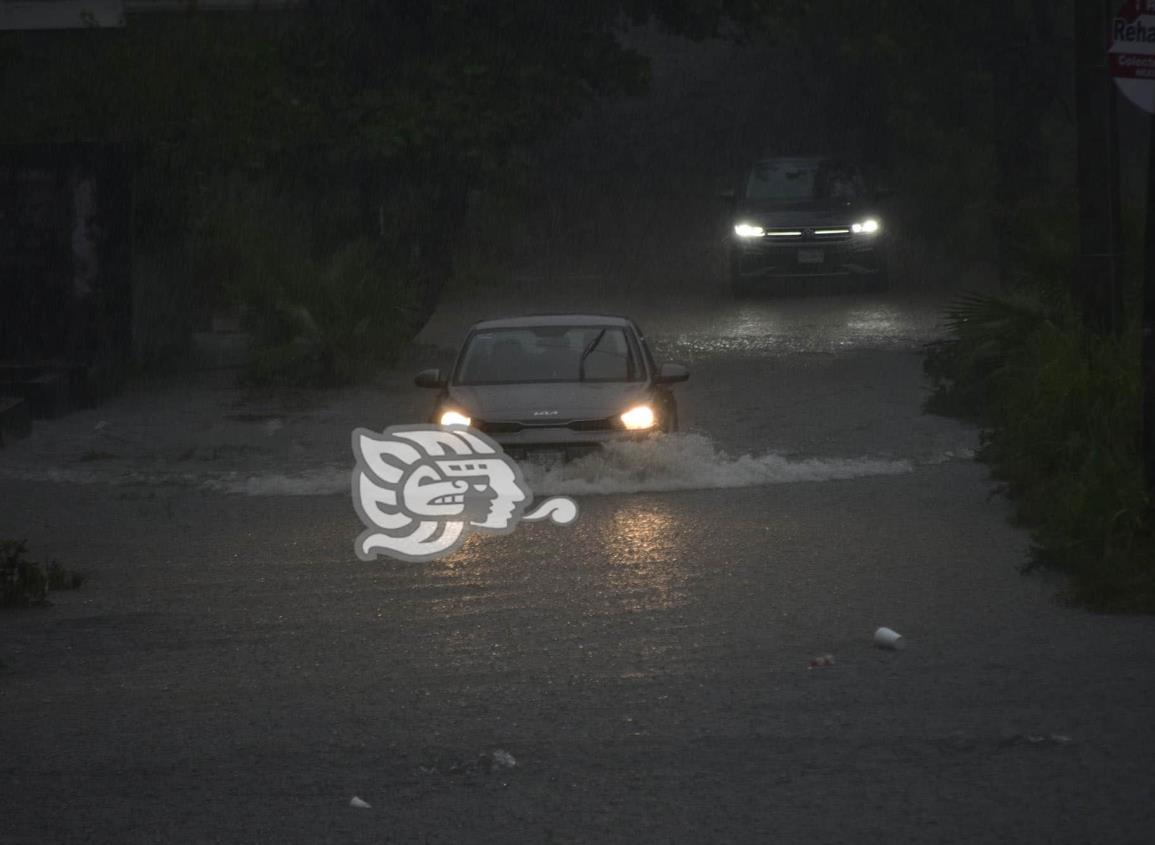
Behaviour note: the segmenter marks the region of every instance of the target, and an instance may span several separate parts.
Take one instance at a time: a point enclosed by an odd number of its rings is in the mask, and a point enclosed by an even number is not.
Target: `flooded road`
[[[588,494],[724,487],[907,471],[914,465],[968,457],[976,442],[974,429],[918,412],[922,396],[921,346],[942,333],[938,323],[943,296],[849,296],[758,300],[674,300],[661,306],[597,299],[601,311],[631,314],[641,323],[658,358],[688,365],[692,380],[677,389],[682,434],[664,443],[632,445],[536,478],[543,494],[563,490]],[[0,454],[0,478],[85,483],[181,485],[222,492],[268,495],[336,494],[349,489],[349,432],[360,426],[375,428],[426,420],[433,396],[412,386],[412,373],[426,365],[448,366],[469,325],[480,318],[519,312],[516,299],[485,298],[455,302],[439,313],[419,337],[407,363],[366,389],[259,393],[238,388],[232,372],[208,373],[137,386],[105,406],[39,425],[36,436]],[[554,311],[590,303],[587,295],[560,300]]]
[[[1093,617],[1055,604],[1053,583],[1018,575],[1029,541],[972,457],[978,432],[955,421],[922,415],[921,344],[936,336],[939,300],[888,296],[620,305],[640,321],[660,358],[687,363],[693,375],[679,390],[681,435],[527,473],[535,492],[576,494],[582,512],[574,526],[524,525],[510,536],[473,536],[459,552],[433,563],[358,562],[352,550],[359,523],[348,498],[350,429],[421,420],[430,400],[411,386],[411,370],[445,361],[466,325],[510,304],[468,302],[437,315],[406,365],[371,390],[289,396],[246,394],[213,377],[137,390],[101,408],[37,426],[35,436],[0,454],[0,536],[28,536],[33,553],[93,572],[91,581],[50,608],[0,616],[0,771],[6,790],[0,841],[191,842],[1147,842],[1153,821],[1155,619]],[[885,624],[910,641],[901,653],[875,649],[871,633]],[[833,666],[807,668],[828,653]]]

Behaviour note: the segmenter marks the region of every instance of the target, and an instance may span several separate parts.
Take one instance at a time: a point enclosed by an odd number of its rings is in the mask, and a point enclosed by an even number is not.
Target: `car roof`
[[[623,316],[577,313],[548,313],[486,320],[476,323],[472,328],[476,330],[507,328],[526,328],[544,326],[567,326],[572,325],[604,327],[635,327],[633,321]]]

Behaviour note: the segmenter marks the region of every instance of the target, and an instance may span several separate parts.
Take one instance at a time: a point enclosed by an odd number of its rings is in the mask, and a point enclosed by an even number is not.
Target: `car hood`
[[[790,225],[795,226],[846,225],[861,217],[870,216],[871,210],[861,202],[825,200],[789,203],[762,201],[745,201],[737,208],[735,218],[773,227]]]
[[[622,413],[635,403],[645,400],[650,395],[647,382],[621,383],[587,382],[500,385],[449,386],[449,400],[473,418],[492,421],[524,421],[544,423],[577,419],[599,419]]]

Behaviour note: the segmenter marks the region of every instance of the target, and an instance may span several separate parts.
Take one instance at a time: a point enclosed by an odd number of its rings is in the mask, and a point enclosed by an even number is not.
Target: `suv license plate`
[[[818,249],[800,249],[798,252],[798,262],[804,264],[818,264],[824,262],[824,254],[822,250]]]

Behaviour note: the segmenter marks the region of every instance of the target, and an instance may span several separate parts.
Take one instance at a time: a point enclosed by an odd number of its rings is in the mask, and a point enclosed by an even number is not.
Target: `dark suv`
[[[858,167],[846,160],[827,156],[799,156],[762,159],[753,164],[738,189],[726,194],[734,200],[729,252],[730,286],[736,295],[746,294],[778,278],[815,279],[844,277],[861,278],[865,287],[880,289],[886,286],[885,227],[876,204],[879,195],[867,190]]]

